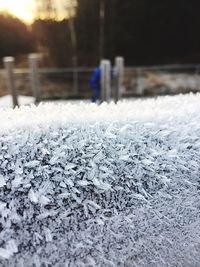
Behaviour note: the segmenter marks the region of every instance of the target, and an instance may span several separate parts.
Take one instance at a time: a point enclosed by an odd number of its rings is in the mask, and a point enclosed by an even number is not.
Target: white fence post
[[[116,57],[115,60],[115,82],[116,80],[115,85],[115,95],[114,93],[115,102],[119,101],[121,97],[123,85],[124,75],[124,58],[122,57]]]
[[[109,60],[102,60],[101,63],[101,103],[105,101],[108,102],[110,101],[111,95],[111,64]]]
[[[33,94],[35,98],[35,102],[37,103],[40,102],[41,98],[41,94],[40,85],[38,69],[38,62],[39,56],[36,54],[30,54],[29,57],[30,76],[31,83]]]
[[[6,71],[7,85],[9,90],[12,95],[13,105],[14,109],[17,106],[19,106],[18,99],[18,95],[17,90],[15,85],[14,70],[14,64],[15,60],[14,57],[4,57],[3,59],[5,71]]]

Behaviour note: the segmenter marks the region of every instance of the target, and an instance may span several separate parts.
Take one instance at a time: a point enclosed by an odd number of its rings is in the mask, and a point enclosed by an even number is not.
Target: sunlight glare
[[[10,13],[15,16],[19,18],[28,23],[30,23],[33,21],[34,17],[34,0],[0,0],[0,11],[4,11]]]

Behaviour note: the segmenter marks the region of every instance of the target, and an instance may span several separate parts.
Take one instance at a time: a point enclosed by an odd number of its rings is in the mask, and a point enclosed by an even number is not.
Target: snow
[[[131,101],[123,101],[115,105],[114,103],[98,105],[85,103],[73,104],[41,104],[37,106],[24,106],[20,108],[1,110],[0,115],[0,214],[0,266],[146,266],[198,266],[200,261],[200,109],[200,93],[170,97],[159,97],[155,99]]]
[[[157,73],[147,72],[143,77],[139,77],[137,81],[137,87],[136,92],[141,96],[144,92],[146,90],[150,91],[155,94],[160,92],[161,93],[174,93],[194,91],[195,92],[199,90],[200,86],[200,79],[198,75],[187,74],[179,73],[172,74],[162,73]]]
[[[6,95],[2,97],[0,97],[0,108],[11,108],[13,105],[12,96],[10,95]],[[31,104],[35,102],[35,98],[30,96],[24,96],[20,95],[19,94],[18,99],[20,105],[24,105]]]

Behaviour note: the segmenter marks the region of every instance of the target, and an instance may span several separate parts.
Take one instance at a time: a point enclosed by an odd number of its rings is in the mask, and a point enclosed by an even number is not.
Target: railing
[[[91,69],[81,69],[76,68],[70,69],[64,69],[55,70],[49,69],[47,70],[38,68],[38,62],[39,58],[37,54],[30,54],[28,58],[29,62],[29,70],[15,70],[14,65],[15,59],[12,57],[6,57],[3,59],[7,86],[9,90],[12,95],[13,101],[13,106],[19,106],[18,99],[18,94],[17,77],[21,75],[28,75],[32,90],[35,101],[37,104],[42,98],[42,94],[44,95],[45,90],[51,90],[51,97],[54,92],[58,92],[60,88],[64,88],[63,92],[68,93],[67,98],[71,93],[71,97],[77,97],[81,98],[85,97],[86,92],[83,91],[88,87],[84,84],[83,90],[79,91],[79,77],[78,73],[83,73],[84,71],[84,76],[89,73],[89,76],[91,75]],[[100,100],[101,102],[110,100],[112,96],[111,95],[111,64],[109,60],[101,60],[101,78],[99,81],[101,89]],[[115,89],[116,93],[114,95],[116,101],[118,101],[117,97],[120,93],[118,92],[122,85],[122,80],[124,67],[123,64],[124,60],[120,57],[116,57],[116,62],[115,71],[113,76],[116,81],[115,85]],[[87,84],[89,83],[90,77],[87,77]],[[55,80],[57,80],[57,84],[55,88]],[[23,83],[27,80],[24,78]],[[54,94],[53,98],[57,97]],[[67,96],[66,95],[62,96],[62,98]],[[52,79],[52,75],[55,77]],[[74,85],[70,85],[71,82]],[[70,73],[71,75],[66,75]]]
[[[200,91],[200,64],[192,64],[182,65],[177,65],[154,66],[142,67],[126,67],[123,72],[123,88],[122,97],[153,95],[173,94],[178,93],[195,92]],[[92,91],[89,84],[90,77],[95,68],[79,67],[81,68],[63,68],[59,69],[55,68],[39,68],[37,73],[38,77],[38,81],[35,82],[35,79],[31,69],[13,69],[16,90],[18,91],[18,94],[27,95],[33,95],[34,89],[33,85],[39,81],[38,87],[40,87],[40,97],[42,100],[49,99],[62,99],[77,98],[82,99],[91,98],[92,94]],[[8,88],[6,82],[6,70],[0,70],[0,96],[8,94]],[[113,89],[117,87],[116,79],[112,79],[110,96],[116,98],[116,90]]]

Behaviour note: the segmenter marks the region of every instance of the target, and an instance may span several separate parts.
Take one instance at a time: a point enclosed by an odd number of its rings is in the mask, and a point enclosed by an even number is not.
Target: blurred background
[[[200,68],[200,18],[199,14],[200,2],[196,0],[157,0],[151,1],[145,0],[18,0],[0,0],[0,96],[6,96],[8,92],[3,62],[3,57],[10,56],[15,57],[15,84],[20,95],[32,96],[28,58],[29,53],[37,53],[39,57],[39,77],[42,99],[83,99],[91,98],[92,93],[89,83],[90,77],[95,67],[99,65],[101,59],[109,59],[114,64],[115,56],[123,56],[125,64],[123,97],[142,96],[152,96],[200,91],[200,80],[199,76]]]

